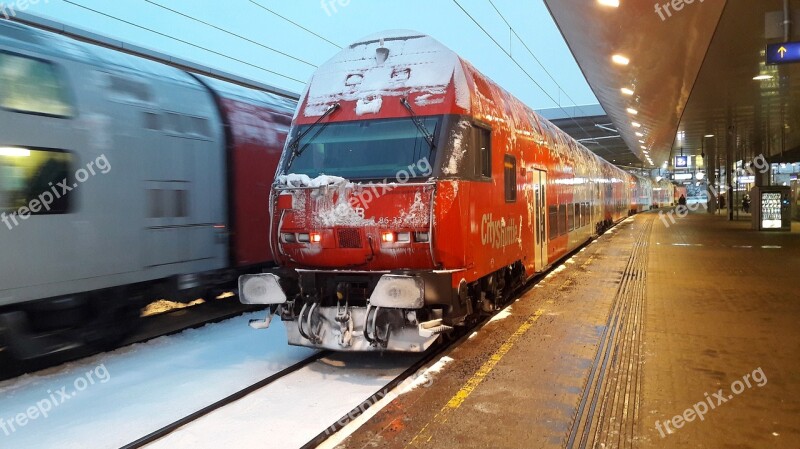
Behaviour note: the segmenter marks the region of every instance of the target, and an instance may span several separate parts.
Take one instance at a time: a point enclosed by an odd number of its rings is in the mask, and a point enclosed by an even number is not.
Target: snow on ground
[[[257,314],[249,314],[220,323],[143,343],[0,383],[0,448],[57,448],[61,449],[118,448],[312,355],[312,350],[287,346],[283,324],[276,319],[270,329],[261,331],[252,330],[246,323]],[[247,432],[246,427],[236,432]],[[223,443],[216,447],[228,447]]]
[[[314,363],[238,401],[212,413],[179,429],[166,437],[145,447],[149,449],[253,448],[290,449],[299,448],[323,432],[375,393],[382,397],[392,393],[380,390],[422,356],[417,354],[338,353]],[[411,382],[406,388],[418,387],[418,382]]]

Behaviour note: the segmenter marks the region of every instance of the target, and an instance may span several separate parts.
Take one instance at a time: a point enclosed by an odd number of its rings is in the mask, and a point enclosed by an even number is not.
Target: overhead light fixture
[[[636,132],[635,135],[638,137],[644,137],[644,134],[640,132]]]
[[[708,134],[703,137],[708,138],[712,138],[716,136],[713,134]]]
[[[644,150],[648,149],[647,148],[646,146],[642,145],[640,148]]]
[[[612,7],[619,7],[619,0],[597,0],[600,5]]]
[[[626,66],[630,63],[630,59],[629,58],[619,54],[616,54],[612,56],[612,60],[615,64],[619,65]]]
[[[640,139],[639,142],[639,143],[644,144],[645,144],[645,141]]]
[[[632,108],[627,108],[626,111],[632,115],[637,115],[638,113],[638,111],[636,109]]]
[[[624,88],[621,88],[621,91],[624,95],[631,96],[634,94],[634,90],[631,89],[626,87],[622,87]]]
[[[636,122],[632,122],[632,126],[635,128],[640,128],[642,125],[640,123]]]
[[[753,80],[760,81],[769,80],[773,78],[773,76],[764,74],[765,75],[759,75],[754,77]]]

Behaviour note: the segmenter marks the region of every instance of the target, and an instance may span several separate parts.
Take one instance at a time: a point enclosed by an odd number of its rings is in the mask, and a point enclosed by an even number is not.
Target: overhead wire
[[[574,116],[570,114],[561,106],[560,102],[556,101],[530,73],[523,67],[521,63],[492,36],[457,0],[452,0],[486,36],[513,62],[558,108],[567,115],[587,137],[592,137],[580,123],[576,120]]]
[[[261,4],[253,0],[248,0],[252,3],[262,9],[282,19],[303,30],[338,48],[340,49],[344,48],[342,46],[332,41],[302,25],[284,16]]]
[[[248,42],[263,48],[315,68],[317,67],[317,65],[282,51],[266,45],[236,33],[232,32],[190,15],[163,5],[151,0],[143,0],[145,2],[188,19],[215,29],[222,32]]]
[[[63,2],[94,13],[149,32],[190,46],[222,57],[260,70],[298,83],[304,85],[305,81],[275,71],[222,53],[167,34],[129,21],[75,2],[71,0],[62,0]]]

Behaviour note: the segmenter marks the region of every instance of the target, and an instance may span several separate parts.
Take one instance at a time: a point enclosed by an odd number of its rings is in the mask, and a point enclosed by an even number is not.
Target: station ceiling
[[[542,116],[550,121],[572,137],[580,142],[592,151],[610,162],[622,166],[630,166],[639,168],[641,164],[637,158],[630,150],[609,116],[608,116],[600,104],[590,105],[544,109],[536,111]]]
[[[800,147],[800,64],[765,65],[765,45],[784,41],[783,0],[656,1],[618,0],[619,7],[610,6],[615,0],[544,0],[595,94],[624,141],[630,156],[649,165],[648,156],[658,167],[682,151],[686,155],[725,154],[729,144],[735,160],[747,160],[759,154],[784,161]],[[788,40],[800,40],[800,0],[789,0],[793,26]],[[629,59],[627,66],[614,63],[614,54]],[[672,7],[673,2],[682,6],[678,11]]]

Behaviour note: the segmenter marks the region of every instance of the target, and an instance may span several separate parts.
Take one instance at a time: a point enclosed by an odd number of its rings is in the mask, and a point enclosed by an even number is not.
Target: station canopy
[[[736,161],[762,154],[773,161],[792,162],[800,147],[800,75],[800,63],[766,65],[767,45],[800,40],[800,0],[788,1],[789,14],[785,16],[783,0],[744,1],[740,0],[661,0],[653,2],[633,0],[544,0],[598,100],[624,141],[628,155],[641,163],[661,168],[666,161],[670,166],[676,155],[724,154],[730,150]],[[789,17],[792,23],[785,36],[784,17]]]

